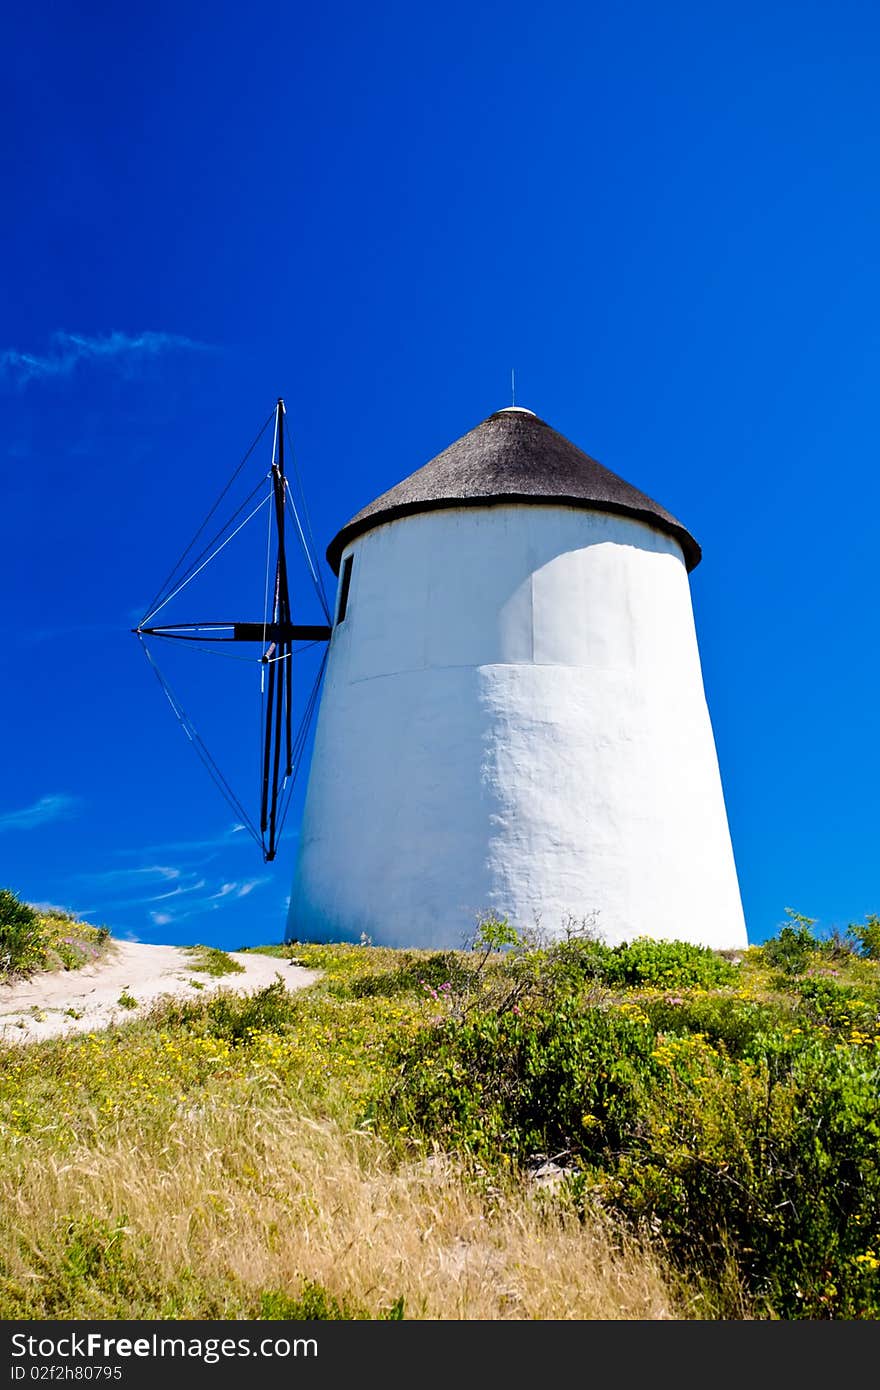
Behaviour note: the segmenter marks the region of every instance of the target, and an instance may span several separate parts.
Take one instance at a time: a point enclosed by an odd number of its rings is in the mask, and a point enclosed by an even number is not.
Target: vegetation
[[[847,932],[862,955],[873,960],[880,960],[880,915],[869,914],[864,925],[856,924],[850,924]]]
[[[880,1316],[880,961],[856,930],[821,941],[808,920],[791,913],[773,942],[725,956],[681,943],[635,942],[611,949],[575,923],[559,943],[524,939],[504,922],[486,918],[468,952],[389,951],[368,945],[264,948],[323,972],[317,985],[293,995],[280,979],[259,993],[164,1001],[147,1016],[99,1033],[4,1049],[0,1073],[0,1316],[7,1318],[783,1318],[871,1319]]]
[[[577,933],[556,947],[523,951],[499,972],[500,988],[485,991],[475,1010],[449,1015],[396,1049],[397,1076],[378,1106],[382,1125],[486,1162],[522,1168],[536,1152],[553,1153],[567,1165],[570,1197],[624,1216],[639,1230],[661,1231],[666,1251],[680,1271],[719,1289],[729,1287],[760,1316],[791,1317],[880,1317],[880,970],[866,970],[864,942],[854,930],[848,948],[812,936],[810,920],[789,911],[789,922],[763,947],[750,949],[737,967],[718,956],[719,975],[699,965],[700,953],[679,943],[637,942],[614,951]]]
[[[229,974],[244,973],[244,967],[226,952],[219,948],[200,945],[196,945],[186,949],[192,963],[187,968],[192,971],[216,977],[221,977]]]
[[[22,901],[7,887],[0,890],[0,980],[28,976],[39,970],[76,969],[97,959],[108,946],[111,931],[105,926],[94,927],[59,909],[40,910]]]

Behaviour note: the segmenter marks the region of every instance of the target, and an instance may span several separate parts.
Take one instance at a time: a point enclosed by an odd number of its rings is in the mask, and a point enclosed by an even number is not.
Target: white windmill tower
[[[460,947],[480,912],[494,911],[515,923],[561,933],[565,919],[591,916],[610,945],[640,935],[741,949],[747,938],[693,620],[688,575],[702,556],[696,540],[666,510],[592,459],[528,410],[500,410],[348,521],[328,547],[327,560],[341,578],[302,825],[287,937],[302,941],[357,941],[364,932],[377,944],[416,947]]]

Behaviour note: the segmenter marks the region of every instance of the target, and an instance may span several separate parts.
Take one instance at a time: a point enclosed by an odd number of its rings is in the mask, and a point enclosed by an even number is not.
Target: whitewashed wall
[[[746,946],[746,932],[697,648],[686,568],[677,542],[634,519],[567,507],[512,504],[483,509],[451,509],[419,514],[382,525],[351,543],[354,565],[346,620],[334,632],[319,715],[288,925],[291,940],[356,940],[365,932],[379,945],[459,947],[473,931],[476,915],[491,908],[518,924],[560,933],[566,916],[591,916],[609,944],[644,934],[727,948]]]

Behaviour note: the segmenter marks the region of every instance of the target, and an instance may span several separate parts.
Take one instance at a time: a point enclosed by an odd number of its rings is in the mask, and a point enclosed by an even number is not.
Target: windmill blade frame
[[[278,398],[276,406],[154,599],[142,622],[133,629],[181,727],[217,786],[261,848],[265,863],[275,858],[326,667],[326,650],[297,726],[294,722],[293,657],[321,642],[328,643],[332,634],[329,607],[317,560],[309,546],[310,524],[301,520],[285,470],[286,413],[283,398]],[[258,818],[248,815],[243,799],[235,793],[146,645],[152,639],[187,643],[194,648],[259,664],[261,721]],[[263,622],[248,620],[183,622],[154,624],[153,619],[201,573],[268,504],[269,509]],[[190,558],[212,519],[273,418],[275,423],[271,468],[209,542]],[[298,624],[293,621],[288,572],[286,522],[292,516],[320,606],[327,620],[324,624]],[[251,644],[261,647],[259,655],[245,656],[216,649],[227,644]],[[270,489],[242,520],[238,520],[268,479]],[[269,605],[272,540],[274,534],[275,559],[271,611]]]

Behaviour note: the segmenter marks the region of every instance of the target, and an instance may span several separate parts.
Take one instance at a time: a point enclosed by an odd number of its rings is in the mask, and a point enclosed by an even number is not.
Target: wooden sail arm
[[[280,643],[307,641],[329,641],[332,629],[326,625],[302,625],[275,623],[264,625],[260,623],[240,623],[235,625],[233,641],[263,641],[264,635],[269,640]]]
[[[158,636],[172,639],[220,642],[269,642],[282,643],[308,641],[328,641],[333,630],[327,625],[307,625],[272,621],[265,623],[259,622],[215,622],[191,623],[136,628],[131,630],[143,636]]]

